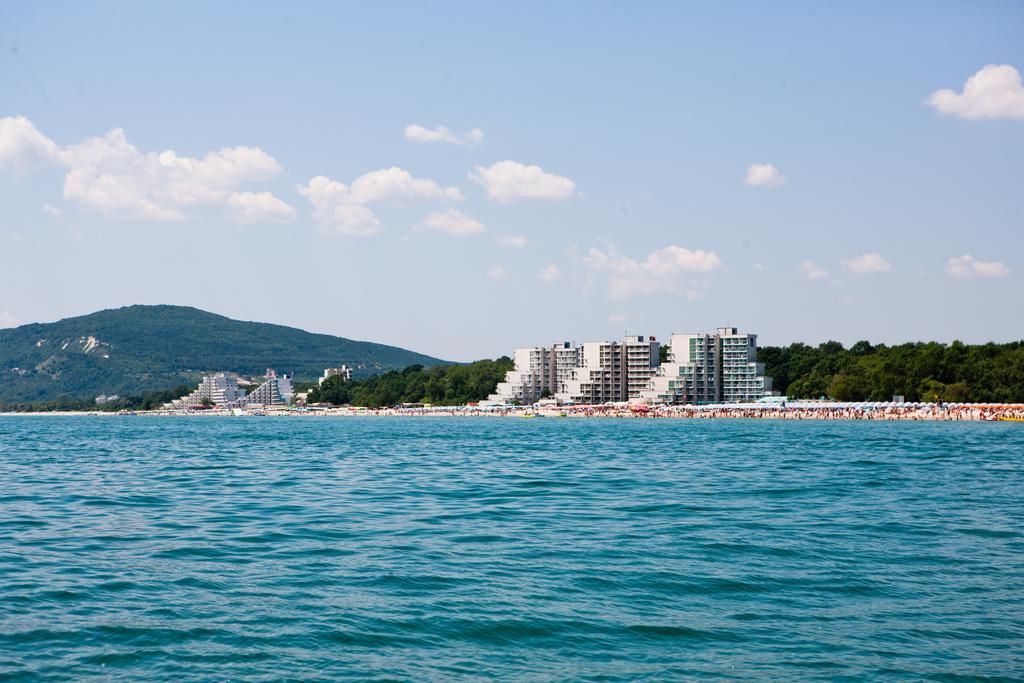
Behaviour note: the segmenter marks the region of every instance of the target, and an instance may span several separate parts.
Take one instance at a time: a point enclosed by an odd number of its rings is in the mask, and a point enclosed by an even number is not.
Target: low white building
[[[318,385],[322,385],[325,380],[334,376],[341,376],[343,381],[347,382],[352,380],[352,370],[353,369],[344,364],[336,368],[325,368],[323,375],[319,380]]]

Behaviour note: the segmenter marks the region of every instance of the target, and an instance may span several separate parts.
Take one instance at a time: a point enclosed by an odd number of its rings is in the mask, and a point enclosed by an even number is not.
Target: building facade
[[[196,390],[185,396],[171,402],[165,406],[176,409],[194,408],[203,405],[204,399],[217,406],[223,406],[232,404],[242,398],[245,394],[238,386],[236,377],[223,372],[204,376]]]
[[[495,392],[488,397],[487,403],[496,404],[532,404],[544,396],[554,394],[560,386],[580,364],[580,349],[570,342],[562,341],[547,347],[527,347],[516,349],[514,353],[514,368],[506,373],[505,379],[497,385]]]
[[[291,403],[294,394],[290,377],[286,375],[278,376],[274,370],[268,368],[264,382],[247,395],[236,402],[237,406],[272,405],[286,405]]]
[[[352,370],[353,369],[344,364],[337,368],[325,368],[323,375],[319,380],[318,384],[322,385],[325,380],[333,376],[341,376],[343,381],[347,382],[352,380]]]
[[[772,386],[771,378],[764,375],[764,364],[757,362],[756,334],[745,334],[732,327],[722,327],[712,334],[673,334],[671,338],[668,361],[661,366],[645,391],[640,394],[641,400],[652,403],[728,403],[753,401],[771,394]]]
[[[647,388],[659,364],[660,344],[653,337],[635,336],[626,336],[622,341],[587,342],[583,344],[579,355],[579,364],[558,386],[555,396],[561,403],[582,404],[597,404],[611,402],[621,402],[636,398]]]

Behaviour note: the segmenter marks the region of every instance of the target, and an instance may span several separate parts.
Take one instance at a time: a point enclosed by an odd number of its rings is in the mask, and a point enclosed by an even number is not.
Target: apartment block
[[[562,341],[547,347],[525,347],[514,350],[514,368],[507,373],[504,381],[498,384],[494,393],[490,395],[487,402],[503,404],[529,404],[535,402],[545,395],[554,394],[563,381],[567,379],[579,364],[580,349],[570,342]]]
[[[238,406],[269,405],[286,405],[291,403],[294,394],[290,377],[286,375],[279,376],[272,369],[268,369],[263,383],[247,395],[236,402]]]
[[[340,376],[343,382],[351,381],[352,377],[352,368],[344,364],[336,368],[327,368],[324,370],[323,375],[318,381],[318,385],[322,385],[325,380],[333,376]]]
[[[660,344],[652,337],[628,336],[620,341],[587,342],[582,345],[579,360],[579,366],[573,369],[566,379],[559,383],[555,396],[561,403],[590,404],[626,401],[638,397],[648,386],[659,364]]]
[[[668,361],[660,366],[647,389],[640,394],[640,399],[654,403],[727,403],[752,401],[771,394],[771,378],[764,375],[764,365],[757,362],[756,334],[740,333],[735,327],[721,327],[712,334],[673,334],[671,338]]]
[[[244,396],[244,392],[239,388],[235,377],[222,372],[204,376],[196,390],[185,396],[171,402],[165,406],[177,409],[196,407],[202,405],[204,399],[208,399],[213,405],[222,406],[231,404]]]

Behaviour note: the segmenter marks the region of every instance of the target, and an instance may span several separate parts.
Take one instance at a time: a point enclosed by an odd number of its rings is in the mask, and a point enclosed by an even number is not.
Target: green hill
[[[273,324],[238,321],[189,307],[164,305],[152,306],[135,305],[44,324],[30,324],[10,329],[0,329],[0,403],[51,401],[63,398],[90,399],[100,394],[139,394],[195,382],[203,372],[228,371],[247,376],[259,376],[269,367],[303,380],[320,376],[324,368],[346,364],[356,369],[355,375],[364,377],[417,364],[436,365],[444,361],[396,347],[321,334]]]

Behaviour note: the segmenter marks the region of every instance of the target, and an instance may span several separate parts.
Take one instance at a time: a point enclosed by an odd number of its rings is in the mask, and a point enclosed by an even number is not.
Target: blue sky
[[[133,303],[177,303],[238,317],[389,343],[456,360],[495,356],[524,345],[709,329],[726,323],[759,333],[761,343],[936,340],[1001,341],[1024,338],[1024,96],[1019,73],[1024,67],[1024,3],[709,4],[655,3],[481,3],[111,4],[7,2],[0,12],[0,326],[45,321]]]

